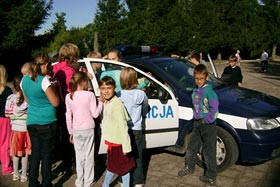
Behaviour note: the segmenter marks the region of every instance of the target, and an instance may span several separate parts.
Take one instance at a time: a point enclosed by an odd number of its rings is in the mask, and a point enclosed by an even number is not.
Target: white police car
[[[280,152],[280,100],[272,96],[255,91],[243,88],[226,86],[220,82],[220,80],[210,73],[210,78],[207,82],[212,85],[219,98],[219,114],[217,120],[217,161],[218,171],[224,170],[232,165],[238,160],[242,162],[255,163],[266,161],[279,156]],[[123,58],[121,62],[100,59],[88,58],[84,58],[80,63],[84,63],[89,73],[95,75],[92,67],[92,63],[103,63],[101,74],[113,75],[118,79],[122,68],[128,66],[133,67],[138,73],[139,83],[142,80],[148,80],[148,86],[144,88],[149,99],[149,104],[151,109],[147,116],[145,132],[146,138],[147,148],[160,147],[174,145],[178,136],[178,129],[180,125],[186,125],[187,120],[191,120],[193,116],[192,108],[191,93],[195,86],[193,76],[187,73],[192,64],[184,60],[154,55],[140,55],[138,56],[128,56]],[[99,76],[94,76],[91,82],[95,93],[99,96],[98,79]],[[100,153],[105,153],[106,148],[101,140]],[[119,48],[123,53],[132,48],[124,46]],[[142,47],[146,52],[150,49],[154,50],[154,48],[147,47]],[[189,125],[189,132],[191,132],[191,125]],[[214,68],[213,62],[212,67]]]

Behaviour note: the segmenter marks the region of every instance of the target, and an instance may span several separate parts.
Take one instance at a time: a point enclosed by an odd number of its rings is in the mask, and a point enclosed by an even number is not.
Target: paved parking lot
[[[170,154],[162,149],[153,149],[147,151],[145,159],[147,163],[146,169],[147,173],[146,187],[199,187],[205,185],[199,181],[199,176],[203,175],[203,170],[197,166],[195,173],[191,176],[179,177],[177,175],[178,170],[182,168],[184,161],[183,156]],[[238,164],[233,166],[227,170],[218,174],[217,181],[217,186],[222,187],[280,187],[280,157],[271,161],[256,165],[252,165]],[[270,63],[269,68],[267,73],[259,73],[260,67],[259,62],[244,62],[240,64],[244,76],[243,83],[244,87],[256,90],[270,94],[276,97],[280,98],[280,62]],[[75,174],[66,174],[54,179],[53,184],[56,186],[70,187],[75,186],[74,183],[76,176]],[[0,187],[28,187],[27,183],[15,182],[12,181],[12,176],[0,176]],[[104,175],[104,167],[98,166],[97,162],[96,176],[98,180],[95,186],[100,186],[102,183]],[[227,64],[225,63],[216,64],[219,75],[221,74],[223,69]],[[115,181],[112,186],[118,186]]]

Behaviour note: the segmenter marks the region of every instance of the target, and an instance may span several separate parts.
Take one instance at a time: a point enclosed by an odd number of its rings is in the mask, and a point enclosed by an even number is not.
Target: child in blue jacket
[[[208,84],[206,82],[208,75],[207,68],[202,64],[200,64],[195,67],[194,72],[194,77],[197,88],[193,91],[192,95],[193,109],[193,117],[194,121],[192,135],[188,147],[186,154],[185,161],[185,167],[178,172],[178,176],[182,176],[193,173],[195,169],[196,155],[202,145],[203,154],[205,161],[206,166],[205,175],[201,176],[200,179],[203,182],[210,184],[210,186],[215,186],[216,182],[217,169],[216,162],[216,123],[215,123],[218,111],[219,102],[217,96],[212,87]]]

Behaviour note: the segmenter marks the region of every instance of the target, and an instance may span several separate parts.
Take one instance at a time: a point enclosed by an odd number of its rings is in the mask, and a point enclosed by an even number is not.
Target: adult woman
[[[55,107],[57,107],[59,103],[59,99],[56,93],[52,87],[48,76],[44,76],[47,74],[50,63],[50,59],[48,54],[41,53],[37,56],[30,75],[28,76],[24,76],[22,80],[21,85],[25,98],[29,105],[27,112],[28,113],[27,120],[27,128],[30,136],[32,147],[32,152],[29,161],[29,187],[37,187],[39,184],[38,178],[39,176],[39,172],[40,160],[42,165],[41,171],[42,175],[42,186],[47,187],[51,186],[51,153],[54,136],[55,129],[56,115],[56,111]]]

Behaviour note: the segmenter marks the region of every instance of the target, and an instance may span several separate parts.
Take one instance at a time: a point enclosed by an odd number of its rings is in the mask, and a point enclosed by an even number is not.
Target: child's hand
[[[93,79],[93,75],[91,73],[87,73],[89,79],[92,80]]]
[[[104,103],[105,101],[105,99],[101,94],[98,99],[98,101],[100,101]]]
[[[69,140],[71,144],[74,144],[73,134],[70,134]]]

